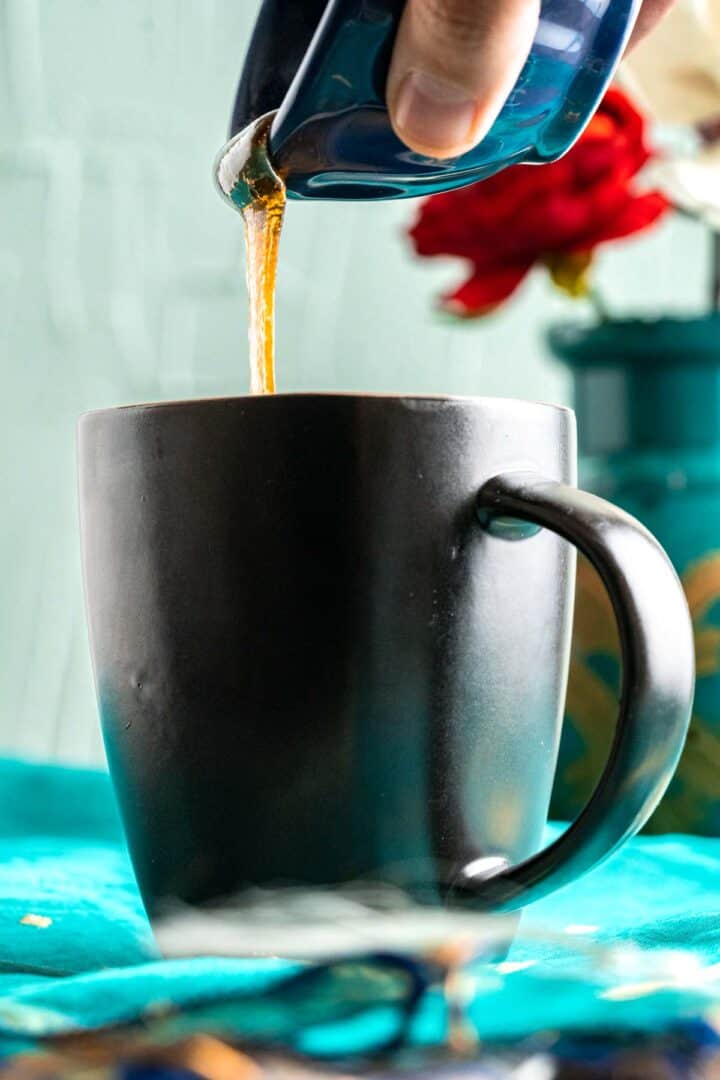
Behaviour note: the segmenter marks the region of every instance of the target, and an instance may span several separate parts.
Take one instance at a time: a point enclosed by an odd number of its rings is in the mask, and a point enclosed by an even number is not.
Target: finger
[[[396,133],[411,149],[438,158],[452,157],[471,149],[487,132],[513,88],[531,48],[539,17],[539,0],[408,0],[399,27],[389,74],[386,93],[392,125]]]
[[[667,12],[673,6],[674,0],[644,0],[641,7],[628,47],[632,49],[656,24]]]

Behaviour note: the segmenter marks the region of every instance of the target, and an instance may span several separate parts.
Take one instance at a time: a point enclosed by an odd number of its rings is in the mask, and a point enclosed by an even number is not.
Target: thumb
[[[413,150],[437,158],[454,157],[472,148],[486,134],[511,91],[531,48],[539,17],[539,0],[407,0],[395,44],[386,91],[392,125],[399,138]]]

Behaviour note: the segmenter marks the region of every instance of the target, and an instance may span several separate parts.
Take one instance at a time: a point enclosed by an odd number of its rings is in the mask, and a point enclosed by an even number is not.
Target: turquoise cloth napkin
[[[435,987],[419,995],[410,1011],[403,991],[409,985],[402,958],[380,958],[375,969],[358,961],[311,967],[280,960],[191,959],[163,961],[157,954],[132,875],[108,779],[105,774],[0,761],[0,1057],[52,1036],[143,1019],[163,1022],[171,1033],[202,1027],[315,1053],[336,1054],[370,1049],[402,1031],[418,1043],[442,1042],[448,1025],[447,997]],[[506,960],[469,966],[461,986],[466,1019],[484,1040],[520,1039],[541,1031],[659,1030],[712,1012],[720,1002],[720,840],[674,836],[636,839],[598,870],[527,911]]]

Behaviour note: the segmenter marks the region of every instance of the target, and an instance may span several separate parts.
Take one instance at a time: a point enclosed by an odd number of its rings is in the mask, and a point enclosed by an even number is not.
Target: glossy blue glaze
[[[316,29],[318,2],[307,5],[313,25],[298,25],[296,8],[292,32],[283,39],[283,10],[291,0],[266,0],[248,56],[236,103],[234,130],[242,118],[247,123],[251,104],[262,102],[263,112],[278,108],[269,142],[276,167],[287,179],[289,196],[300,199],[385,199],[423,195],[476,182],[514,163],[541,163],[557,159],[571,146],[589,120],[615,70],[636,15],[640,0],[543,0],[538,28],[530,55],[513,90],[487,137],[472,151],[453,160],[439,161],[408,150],[392,132],[385,100],[385,84],[395,34],[404,0],[329,0]]]

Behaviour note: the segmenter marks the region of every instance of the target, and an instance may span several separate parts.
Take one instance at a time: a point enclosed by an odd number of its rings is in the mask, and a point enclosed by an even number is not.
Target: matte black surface
[[[595,566],[611,598],[620,634],[623,670],[617,729],[606,768],[587,806],[573,825],[546,850],[484,882],[474,881],[471,869],[463,875],[471,898],[497,909],[517,907],[573,880],[608,856],[648,820],[673,777],[687,732],[694,691],[695,660],[692,627],[683,589],[668,558],[658,542],[634,517],[596,496],[534,474],[519,471],[497,476],[483,486],[478,497],[479,519],[500,522],[516,518],[552,529],[576,544]]]
[[[152,913],[170,899],[206,901],[254,884],[339,883],[363,876],[402,883],[420,899],[438,903],[452,885],[457,903],[511,907],[581,871],[642,823],[668,779],[682,743],[692,691],[692,640],[681,590],[662,553],[639,525],[595,498],[532,479],[487,482],[521,468],[567,484],[574,480],[574,418],[566,409],[503,400],[289,395],[131,407],[86,415],[79,429],[81,506],[88,613],[97,689],[108,756],[143,897]],[[625,728],[615,748],[613,777],[578,826],[545,856],[481,886],[482,866],[463,872],[478,857],[523,861],[539,847],[552,785],[568,657],[574,563],[572,549],[546,528],[513,543],[503,537],[503,511],[567,533],[596,559],[619,606],[630,670],[626,683]],[[661,649],[657,630],[639,629],[647,615],[671,620],[670,644]],[[480,525],[475,505],[480,490],[492,523]]]

